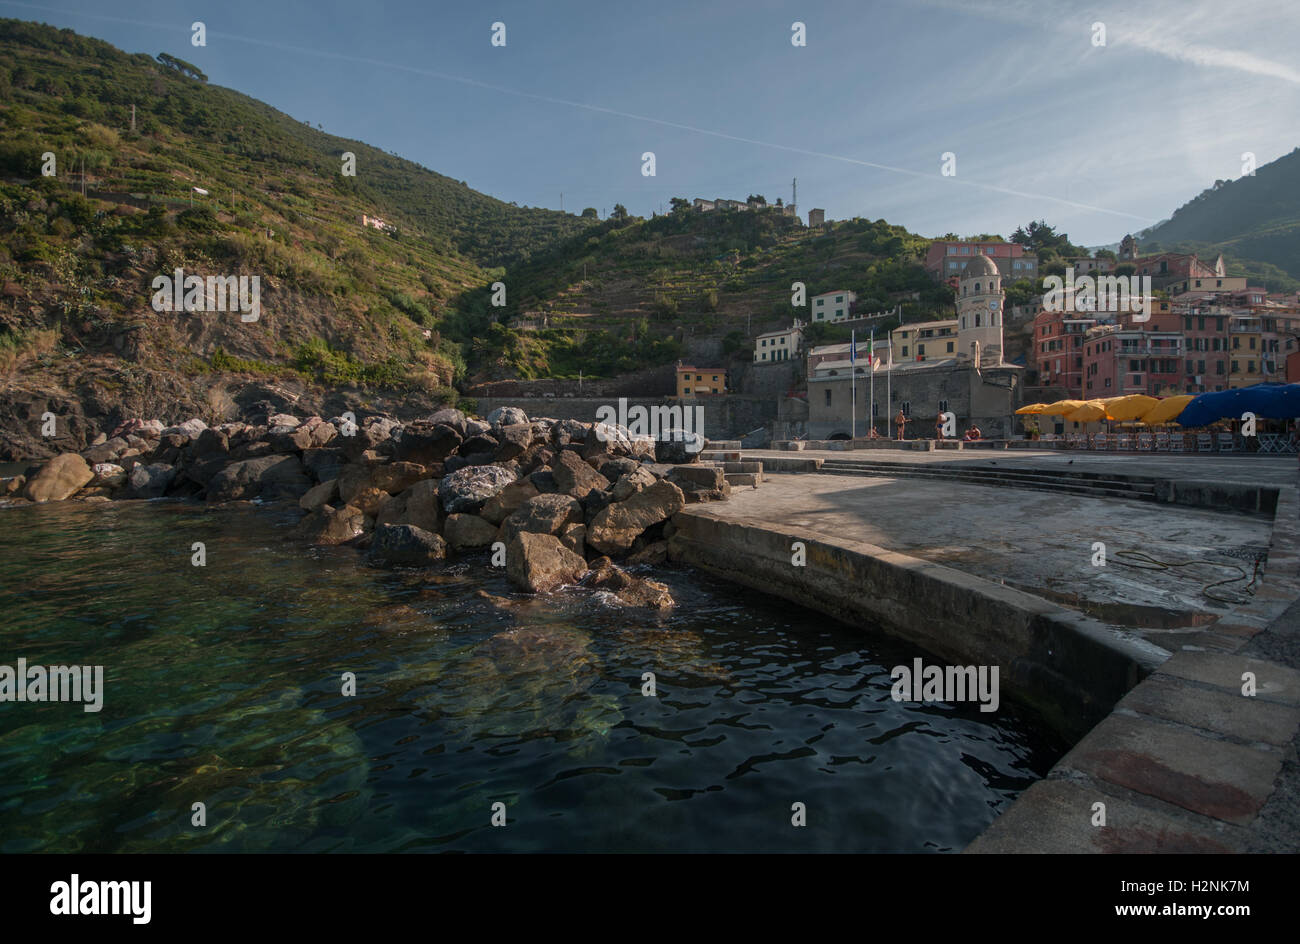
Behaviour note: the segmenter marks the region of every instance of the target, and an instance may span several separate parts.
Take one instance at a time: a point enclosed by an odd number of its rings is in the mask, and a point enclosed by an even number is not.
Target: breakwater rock
[[[0,482],[0,503],[180,498],[209,502],[248,501],[291,503],[304,515],[291,532],[294,540],[313,545],[348,545],[367,552],[366,560],[379,566],[423,566],[460,553],[488,553],[519,589],[540,593],[575,584],[602,590],[626,605],[659,608],[673,605],[666,586],[625,572],[609,558],[628,556],[635,565],[659,562],[672,515],[690,503],[727,499],[730,491],[720,470],[695,462],[674,465],[656,462],[656,441],[607,424],[530,417],[516,409],[496,410],[484,420],[447,408],[405,424],[386,416],[324,418],[275,413],[210,427],[197,418],[170,427],[157,420],[132,420],[102,434],[82,453],[64,453]]]

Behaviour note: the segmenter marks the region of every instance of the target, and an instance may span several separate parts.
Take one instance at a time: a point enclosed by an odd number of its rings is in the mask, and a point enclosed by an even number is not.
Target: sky
[[[1300,146],[1300,5],[1294,0],[1128,0],[1079,3],[1054,0],[652,0],[523,0],[52,0],[42,3],[0,1],[0,16],[40,21],[106,40],[129,52],[170,53],[197,65],[213,83],[234,88],[326,131],[390,151],[508,202],[578,212],[591,205],[604,217],[617,202],[643,217],[667,208],[671,197],[790,198],[797,177],[799,212],[822,207],[828,219],[881,218],[923,235],[1010,233],[1019,225],[1043,218],[1080,245],[1104,245],[1160,221],[1216,180],[1240,178],[1246,151],[1262,166]],[[207,46],[191,45],[192,23],[205,23]],[[491,45],[496,22],[505,24],[505,46]],[[645,152],[654,152],[655,176],[643,175]],[[795,23],[803,23],[806,46],[793,44]]]

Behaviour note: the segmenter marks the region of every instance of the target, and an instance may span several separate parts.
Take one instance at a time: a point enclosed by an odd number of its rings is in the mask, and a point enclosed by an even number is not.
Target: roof
[[[718,373],[726,373],[726,368],[708,367],[701,367],[689,365],[678,365],[676,370],[681,371],[709,372]]]
[[[843,294],[855,294],[851,290],[841,289],[836,289],[825,292],[814,294],[813,298],[823,297],[828,295]]]
[[[986,275],[999,275],[996,264],[989,256],[981,254],[972,257],[971,261],[966,265],[961,274],[962,279]]]

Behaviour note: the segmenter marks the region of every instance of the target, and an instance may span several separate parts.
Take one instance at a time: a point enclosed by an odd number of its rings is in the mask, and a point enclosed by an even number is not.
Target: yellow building
[[[691,397],[726,394],[727,370],[718,368],[704,368],[682,365],[676,367],[676,390],[679,397]]]
[[[914,362],[939,361],[956,357],[960,352],[958,348],[958,323],[956,319],[940,321],[917,322],[901,326],[893,330],[890,335],[891,355],[895,364]]]

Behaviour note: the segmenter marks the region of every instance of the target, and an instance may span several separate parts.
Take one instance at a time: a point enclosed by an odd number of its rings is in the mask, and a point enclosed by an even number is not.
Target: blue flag
[[[855,332],[851,332],[850,352],[850,359],[851,363],[855,363],[856,359],[856,353]]]

